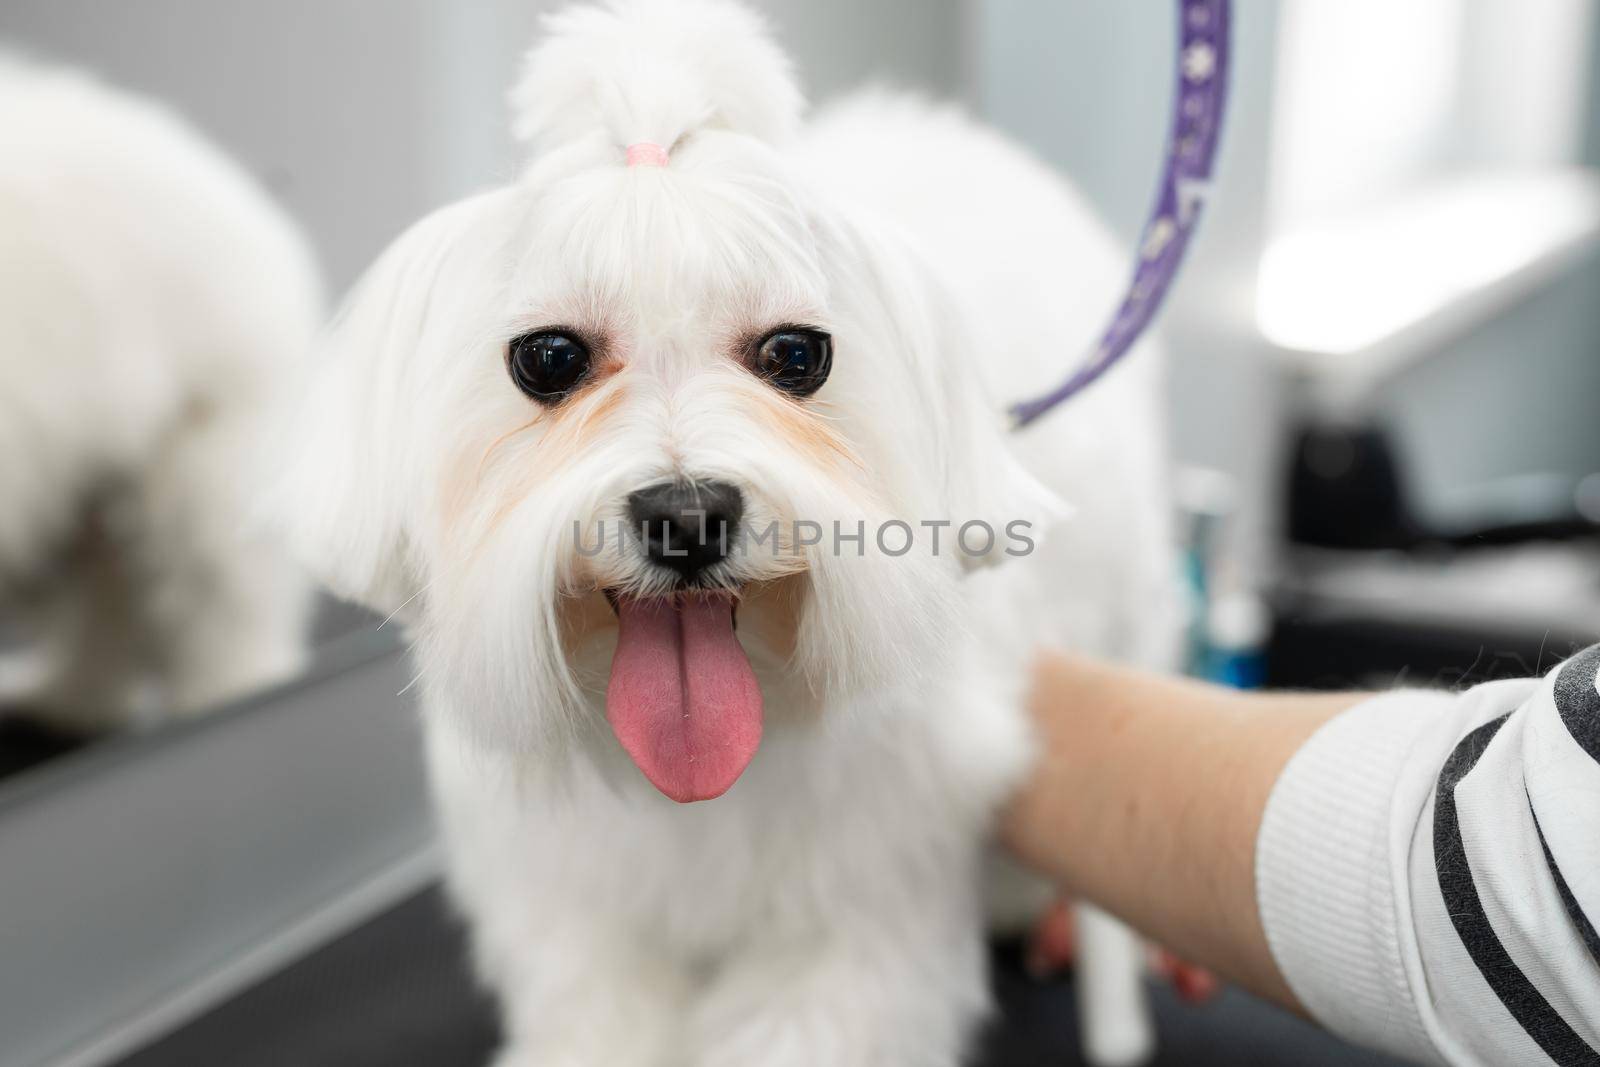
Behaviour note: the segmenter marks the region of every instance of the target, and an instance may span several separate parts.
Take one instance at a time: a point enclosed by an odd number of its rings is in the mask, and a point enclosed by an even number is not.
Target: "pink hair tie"
[[[626,146],[626,162],[629,167],[638,166],[648,166],[665,167],[669,160],[668,150],[655,142],[639,142]]]

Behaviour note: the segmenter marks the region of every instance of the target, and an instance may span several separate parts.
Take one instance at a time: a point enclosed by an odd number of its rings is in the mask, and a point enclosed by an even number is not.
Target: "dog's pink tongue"
[[[607,718],[618,740],[645,776],[666,796],[681,803],[715,798],[730,788],[752,759],[762,735],[762,697],[753,672],[733,630],[733,601],[725,595],[695,595],[686,597],[639,600],[620,598],[617,603],[620,631],[607,691]]]

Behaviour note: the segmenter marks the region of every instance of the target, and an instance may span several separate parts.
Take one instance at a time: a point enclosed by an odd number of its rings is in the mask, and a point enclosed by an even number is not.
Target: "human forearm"
[[[1323,722],[1359,701],[1356,695],[1320,696],[1294,694],[1254,696],[1051,654],[1040,657],[1031,704],[1041,748],[1040,766],[1009,810],[1004,828],[1009,844],[1023,859],[1057,879],[1066,890],[1100,905],[1190,960],[1212,967],[1246,988],[1294,1007],[1294,999],[1272,960],[1256,907],[1254,860],[1256,839],[1267,798],[1286,761]]]

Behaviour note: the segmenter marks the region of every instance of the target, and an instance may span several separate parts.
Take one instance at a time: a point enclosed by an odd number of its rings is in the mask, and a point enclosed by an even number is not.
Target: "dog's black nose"
[[[703,571],[726,558],[736,535],[743,510],[743,495],[737,487],[721,481],[675,482],[659,483],[629,494],[628,503],[635,530],[652,562],[678,573],[685,582],[693,582]]]

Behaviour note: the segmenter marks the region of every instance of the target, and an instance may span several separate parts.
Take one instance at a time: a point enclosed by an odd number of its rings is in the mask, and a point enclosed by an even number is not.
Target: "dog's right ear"
[[[269,516],[303,564],[336,594],[386,614],[400,611],[426,583],[412,527],[429,485],[424,398],[432,368],[467,339],[460,336],[470,310],[462,306],[482,284],[480,266],[493,255],[483,234],[504,213],[506,192],[486,194],[446,207],[419,221],[395,241],[357,284],[323,340],[317,358],[274,446],[281,477],[268,491]]]

